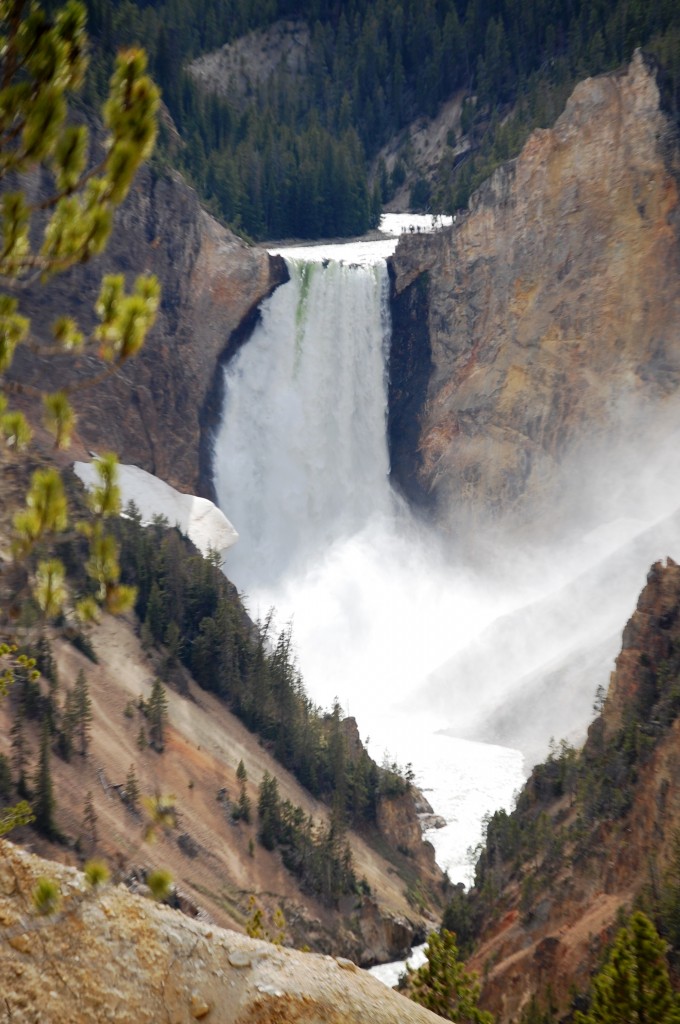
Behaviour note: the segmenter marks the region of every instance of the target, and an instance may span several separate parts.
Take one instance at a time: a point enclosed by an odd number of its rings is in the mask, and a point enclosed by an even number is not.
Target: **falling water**
[[[374,757],[413,763],[419,783],[429,790],[432,803],[452,824],[434,836],[440,861],[456,879],[470,877],[466,849],[479,840],[479,820],[488,811],[509,803],[521,779],[522,755],[500,747],[454,740],[435,733],[447,721],[419,709],[400,706],[433,669],[506,606],[501,602],[473,595],[466,572],[445,569],[433,538],[424,538],[390,487],[386,429],[389,334],[389,284],[385,260],[394,241],[284,251],[291,280],[262,305],[255,333],[226,366],[224,416],[215,445],[214,480],[219,503],[239,531],[240,540],[228,553],[224,570],[245,593],[252,614],[263,615],[275,605],[281,624],[292,618],[302,672],[312,699],[327,707],[337,695],[347,712],[356,716]]]
[[[388,279],[385,261],[349,265],[343,262],[288,258],[290,281],[262,306],[261,321],[249,343],[227,367],[225,413],[216,446],[215,485],[219,503],[239,525],[241,542],[229,558],[228,572],[248,593],[281,580],[344,536],[354,534],[372,516],[393,517],[397,509],[388,481],[389,463],[386,441],[386,357],[389,338]]]

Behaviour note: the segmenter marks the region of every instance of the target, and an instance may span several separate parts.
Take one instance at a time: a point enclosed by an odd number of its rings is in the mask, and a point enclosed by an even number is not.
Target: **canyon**
[[[389,383],[389,444],[392,483],[452,547],[495,535],[544,538],[574,522],[580,530],[596,520],[603,501],[625,501],[619,476],[622,459],[630,472],[660,453],[659,475],[673,472],[673,436],[678,414],[680,293],[677,141],[675,127],[662,108],[653,67],[639,52],[627,70],[580,83],[554,128],[534,133],[518,159],[495,172],[450,229],[402,237],[390,262],[393,331]],[[84,323],[102,270],[156,271],[164,284],[161,316],[142,354],[124,372],[77,398],[79,444],[87,449],[105,446],[183,490],[212,496],[212,446],[222,401],[221,365],[249,336],[260,302],[288,277],[282,260],[239,240],[201,210],[191,190],[168,171],[146,170],[121,211],[107,255],[53,284],[33,323],[42,332],[68,289],[76,289]],[[666,871],[679,812],[673,795],[677,756],[677,721],[660,739],[625,819],[602,826],[583,874],[569,866],[540,900],[523,902],[519,877],[509,878],[472,961],[484,978],[483,999],[503,1024],[517,1018],[533,995],[551,990],[563,1010],[569,1006],[569,983],[584,987],[622,908],[628,906],[652,871]],[[639,665],[658,671],[678,639],[678,569],[670,562],[654,569],[637,611],[624,634],[624,647],[601,719],[592,727],[586,750],[617,729],[640,686]],[[30,951],[20,949],[17,992],[25,979],[27,1004],[38,981]],[[22,382],[39,384],[46,371],[27,355],[17,358],[15,372]],[[37,876],[40,866],[6,849],[12,871]],[[556,822],[569,818],[568,801],[540,807]],[[153,911],[170,936],[178,919]],[[93,905],[94,929],[112,914]],[[406,1006],[396,1019],[427,1020]],[[408,912],[401,895],[392,908],[395,917]],[[153,953],[163,978],[169,961]],[[282,1010],[280,1020],[317,1018],[294,1015]],[[15,883],[4,877],[6,896]],[[565,489],[566,478],[583,485]],[[207,941],[198,928],[196,946]],[[381,954],[390,953],[382,933]],[[271,1005],[257,1009],[264,1020]]]

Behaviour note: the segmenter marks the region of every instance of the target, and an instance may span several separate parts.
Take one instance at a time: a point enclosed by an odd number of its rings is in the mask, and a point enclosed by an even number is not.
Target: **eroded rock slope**
[[[680,223],[678,212],[678,157],[674,126],[661,110],[654,71],[638,52],[627,71],[579,83],[554,129],[534,132],[519,157],[495,172],[454,226],[433,236],[404,236],[392,261],[395,331],[392,365],[390,425],[393,477],[410,498],[428,506],[444,526],[475,526],[484,521],[518,521],[553,502],[565,518],[585,499],[577,487],[570,507],[563,492],[566,467],[570,459],[583,482],[583,468],[613,461],[611,442],[625,434],[651,449],[673,418],[680,381]]]

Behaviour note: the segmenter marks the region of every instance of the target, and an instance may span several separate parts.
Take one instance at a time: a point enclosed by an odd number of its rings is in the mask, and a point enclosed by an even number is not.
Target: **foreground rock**
[[[617,441],[653,451],[652,425],[676,410],[680,373],[680,219],[678,215],[678,152],[674,124],[662,111],[653,69],[638,52],[627,72],[586,80],[576,87],[554,129],[534,131],[517,160],[502,167],[480,188],[455,226],[431,236],[404,236],[392,260],[394,331],[391,371],[390,432],[393,477],[410,498],[429,507],[441,524],[469,533],[482,521],[520,521],[538,507],[544,510],[542,526],[556,524],[544,511],[559,500],[564,522],[584,511],[586,477],[612,473],[602,490],[616,490]],[[577,466],[569,504],[565,481],[570,458]]]
[[[356,969],[351,962],[284,949],[194,921],[116,886],[108,886],[101,892],[88,890],[82,874],[25,853],[8,842],[0,842],[0,973],[5,1013],[16,1024],[40,1019],[55,1024],[83,1024],[98,1021],[184,1024],[198,1019],[222,1024],[256,1022],[342,1024],[426,1024],[440,1019]],[[41,875],[56,880],[61,888],[61,903],[51,918],[37,915],[30,896]]]

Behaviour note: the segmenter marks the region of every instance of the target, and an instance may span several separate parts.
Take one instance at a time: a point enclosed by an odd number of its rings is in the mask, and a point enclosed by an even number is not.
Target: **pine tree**
[[[241,758],[236,770],[236,777],[240,788],[235,817],[239,820],[243,820],[245,823],[249,823],[251,818],[251,803],[246,791],[247,773],[243,760]]]
[[[74,712],[77,725],[77,733],[79,741],[79,752],[84,758],[87,754],[90,737],[90,729],[92,721],[92,704],[90,699],[87,681],[82,668],[77,677],[74,695]]]
[[[0,806],[10,797],[12,790],[12,777],[10,765],[8,758],[4,755],[0,754]]]
[[[126,802],[129,809],[135,814],[138,810],[140,793],[134,764],[131,764],[128,770],[124,791]]]
[[[258,837],[263,846],[269,850],[275,849],[279,837],[281,822],[280,802],[277,779],[265,771],[259,790],[258,811],[259,824],[258,831]]]
[[[146,713],[149,724],[149,734],[151,744],[157,752],[162,752],[164,748],[165,728],[167,721],[167,699],[165,689],[160,679],[156,678],[153,684],[151,694],[146,704]]]
[[[50,341],[30,335],[30,320],[19,312],[20,285],[34,278],[47,279],[103,251],[111,230],[114,210],[126,196],[139,165],[151,154],[156,134],[157,89],[144,73],[147,60],[141,51],[130,49],[119,55],[102,116],[107,133],[98,165],[88,168],[90,151],[88,127],[68,119],[68,100],[82,84],[87,66],[84,5],[73,0],[54,13],[44,11],[37,1],[9,0],[0,6],[0,181],[4,186],[1,205],[3,241],[0,270],[0,435],[17,451],[29,443],[32,432],[22,412],[9,409],[9,396],[15,389],[7,378],[17,348],[27,342],[46,357],[79,349],[97,353],[111,369],[120,366],[138,351],[155,317],[160,300],[156,278],[138,278],[132,294],[126,294],[124,276],[105,276],[95,310],[100,323],[87,338],[72,317],[63,316],[54,324]],[[58,469],[41,467],[34,471],[23,510],[15,515],[16,552],[29,570],[32,597],[44,620],[59,616],[68,598],[64,565],[50,553],[50,542],[68,526],[68,508],[62,479]],[[102,519],[118,510],[114,457],[106,456],[99,460],[100,486],[93,491],[91,505],[93,520],[82,525],[91,549],[85,569],[97,587],[96,595],[87,595],[74,604],[82,618],[91,618],[99,602],[115,613],[130,606],[135,594],[120,584],[116,545],[102,527]],[[74,417],[66,390],[43,394],[44,420],[58,448],[68,448]],[[15,189],[41,167],[49,188],[47,196],[36,196]]]
[[[455,1021],[459,1024],[493,1024],[493,1015],[478,1008],[480,986],[474,974],[470,974],[460,960],[455,935],[444,929],[439,934],[433,933],[429,936],[426,950],[427,962],[410,975],[410,998],[447,1020]]]
[[[35,827],[42,833],[49,838],[53,837],[56,833],[54,814],[55,803],[51,778],[50,759],[50,733],[46,720],[42,727],[40,753],[38,765],[34,781],[34,794],[32,805],[35,818]]]
[[[590,1009],[587,1015],[576,1011],[574,1024],[680,1024],[680,1001],[671,986],[666,958],[666,945],[647,916],[641,912],[636,912],[625,927],[619,931],[606,964],[593,980]]]

